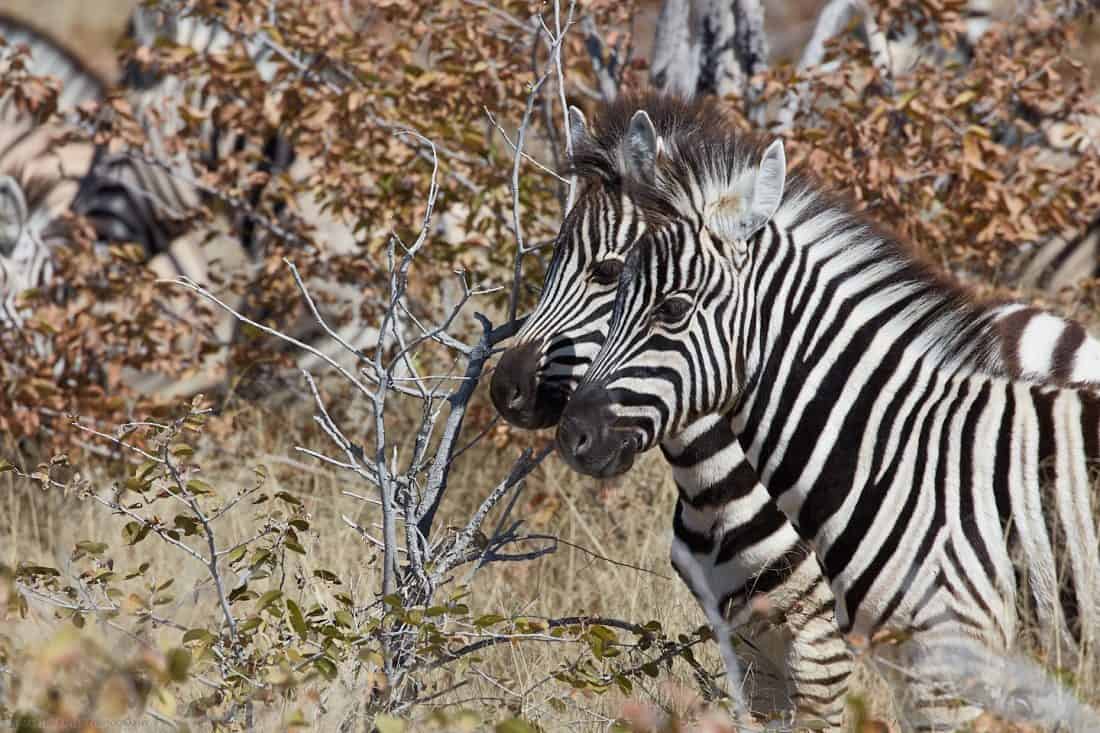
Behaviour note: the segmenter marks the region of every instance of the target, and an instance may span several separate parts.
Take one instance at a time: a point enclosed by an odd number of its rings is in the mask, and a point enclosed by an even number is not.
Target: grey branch
[[[695,94],[699,84],[700,68],[700,48],[697,41],[696,16],[689,0],[665,0],[659,14],[655,32],[651,66],[651,82],[656,88],[688,98]]]

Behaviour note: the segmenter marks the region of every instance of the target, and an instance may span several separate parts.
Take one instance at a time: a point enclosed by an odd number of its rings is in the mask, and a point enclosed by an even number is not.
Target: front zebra
[[[703,607],[734,677],[737,669],[729,633],[737,627],[749,645],[742,650],[750,669],[748,696],[754,713],[773,714],[794,705],[800,720],[821,718],[834,727],[840,724],[851,661],[836,629],[831,595],[815,560],[747,466],[726,419],[712,414],[661,444],[680,493],[673,521],[672,563]],[[645,109],[661,138],[692,138],[720,121],[711,105],[687,105],[667,97],[622,98],[599,114],[591,131],[578,110],[571,110],[571,133],[578,151],[574,164],[580,194],[565,218],[538,305],[495,370],[491,393],[498,410],[511,423],[530,429],[556,425],[564,405],[604,341],[623,258],[644,231],[645,196],[636,199],[623,179],[630,176],[629,157],[620,151],[634,110]],[[1100,380],[1100,345],[1075,324],[1020,304],[1005,304],[996,311],[1003,361],[1011,375],[1064,380]]]
[[[645,216],[654,223],[626,259],[606,342],[561,417],[558,446],[573,468],[604,477],[627,471],[635,457],[708,415],[727,414],[753,471],[800,535],[813,545],[835,595],[837,624],[851,638],[873,639],[883,631],[913,638],[888,649],[913,677],[917,701],[906,717],[920,729],[953,729],[978,714],[975,706],[952,699],[952,671],[935,652],[972,639],[993,650],[1011,647],[1020,631],[1017,601],[1026,598],[1046,648],[1070,663],[1095,644],[1100,615],[1100,560],[1087,461],[1099,453],[1100,402],[1094,394],[988,376],[1008,373],[998,318],[1011,320],[1011,310],[978,307],[934,276],[892,240],[797,176],[787,185],[782,145],[775,143],[767,151],[717,125],[694,137],[661,139],[638,118],[637,134],[627,134],[624,158],[644,161],[642,180],[627,183],[647,192]],[[1079,366],[1065,346],[1051,350],[1050,370],[1077,379]],[[1054,501],[1039,501],[1045,487]]]

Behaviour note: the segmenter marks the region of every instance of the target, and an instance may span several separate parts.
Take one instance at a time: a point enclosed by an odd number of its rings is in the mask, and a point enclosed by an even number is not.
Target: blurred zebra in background
[[[63,125],[43,122],[44,115],[31,112],[17,89],[5,87],[0,102],[0,331],[22,324],[26,315],[18,303],[20,294],[32,289],[53,289],[53,250],[65,245],[67,227],[62,219],[91,160],[90,146],[65,142],[61,137],[72,130]],[[17,19],[0,13],[0,36],[5,42],[0,51],[0,69],[8,72],[5,79],[9,86],[42,83],[29,77],[49,77],[59,85],[55,109],[73,121],[77,105],[102,98],[108,83],[55,38]],[[20,57],[24,49],[30,54],[25,60]]]
[[[1033,248],[1022,256],[1020,270],[1016,280],[1017,286],[1031,288],[1054,294],[1065,288],[1074,286],[1087,279],[1100,277],[1100,215],[1092,220],[1086,229],[1074,235],[1057,236]]]
[[[162,253],[170,260],[170,269],[158,268],[161,274],[184,274],[199,282],[206,282],[207,257],[188,250],[189,244],[179,238],[188,232],[199,208],[211,199],[196,185],[204,170],[215,170],[230,157],[244,154],[255,158],[255,170],[273,174],[288,168],[294,157],[287,139],[275,133],[258,142],[215,125],[213,112],[226,101],[207,90],[207,78],[185,79],[137,61],[138,53],[132,53],[121,77],[122,89],[147,133],[148,143],[144,153],[99,151],[74,203],[74,210],[92,221],[103,240],[138,242],[151,258]],[[188,48],[201,59],[230,52],[236,43],[243,43],[248,57],[265,83],[274,77],[275,69],[269,48],[255,37],[238,37],[215,19],[176,11],[176,3],[165,2],[154,6],[138,6],[130,17],[126,42],[136,50],[166,44]],[[200,156],[193,160],[185,152],[171,153],[166,141],[186,127],[180,108],[185,105],[206,115],[200,131]],[[244,253],[217,252],[231,260],[256,257],[260,246],[255,219],[240,213],[233,223],[233,233]],[[263,184],[251,185],[247,203],[253,209],[263,195]]]

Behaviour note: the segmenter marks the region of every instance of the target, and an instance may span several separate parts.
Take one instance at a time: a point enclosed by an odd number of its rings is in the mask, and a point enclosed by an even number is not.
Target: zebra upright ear
[[[753,187],[752,212],[763,219],[761,226],[772,218],[779,207],[783,194],[785,185],[786,163],[784,145],[780,138],[771,143],[764,153]]]
[[[27,220],[28,212],[23,189],[15,179],[10,176],[0,176],[0,255],[9,256],[14,251]]]
[[[592,142],[592,137],[588,127],[587,121],[582,111],[575,106],[570,105],[568,109],[568,121],[570,137],[575,150],[578,145],[590,145]]]
[[[627,174],[650,184],[656,177],[656,163],[663,150],[663,142],[659,136],[649,115],[643,110],[637,110],[630,120],[625,143],[625,161]]]
[[[568,109],[568,123],[569,135],[574,153],[580,147],[592,148],[595,143],[588,127],[587,121],[582,111],[575,106],[570,105]],[[576,201],[578,185],[578,180],[575,175],[570,177],[567,189],[567,194],[564,211],[567,212],[571,210]]]
[[[783,142],[777,139],[767,148],[755,175],[749,174],[735,190],[724,196],[711,206],[706,221],[706,227],[715,237],[724,242],[745,241],[767,224],[775,214],[782,199],[785,185],[786,163]]]

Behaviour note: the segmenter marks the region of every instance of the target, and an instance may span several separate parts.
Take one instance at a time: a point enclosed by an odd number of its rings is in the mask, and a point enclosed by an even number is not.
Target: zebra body
[[[1018,280],[1021,285],[1041,289],[1048,292],[1056,293],[1064,288],[1071,287],[1085,279],[1100,277],[1100,217],[1093,220],[1085,230],[1075,235],[1060,236],[1034,248],[1024,256]]]
[[[975,708],[951,701],[950,670],[934,665],[928,651],[946,639],[978,640],[987,649],[1011,647],[1018,631],[1017,602],[1028,598],[1049,649],[1055,639],[1064,661],[1093,644],[1100,619],[1100,561],[1086,458],[1096,455],[1098,404],[1093,394],[1004,378],[1039,374],[1030,347],[1050,343],[1045,362],[1053,379],[1094,378],[1088,364],[1095,348],[1075,326],[1043,332],[1043,315],[1014,306],[978,308],[937,280],[893,242],[798,178],[787,187],[781,145],[762,151],[718,126],[661,139],[647,118],[634,118],[621,148],[602,156],[604,173],[626,164],[624,187],[641,191],[645,218],[654,223],[627,257],[606,341],[558,424],[558,444],[567,462],[585,473],[611,475],[628,469],[636,453],[668,440],[710,414],[726,414],[751,468],[801,538],[813,547],[835,595],[836,622],[849,638],[875,639],[885,631],[914,636],[894,662],[918,677],[908,719],[919,728],[948,729],[976,715]],[[1040,502],[1040,463],[1048,456],[1057,461],[1054,472],[1043,470],[1056,501]],[[1069,558],[1054,558],[1055,546],[1066,546]]]
[[[726,417],[711,414],[660,443],[680,493],[673,521],[672,563],[699,601],[718,638],[723,657],[732,671],[738,667],[730,636],[736,628],[747,642],[740,655],[749,665],[748,693],[754,712],[772,713],[796,707],[801,718],[820,718],[834,727],[840,724],[851,661],[833,618],[832,595],[813,554],[774,504],[742,454]],[[491,396],[504,417],[522,427],[543,427],[557,423],[565,397],[573,391],[605,337],[621,261],[647,227],[640,209],[645,205],[645,190],[635,199],[616,177],[625,170],[581,177],[578,196],[563,225],[539,303],[495,372]],[[1100,379],[1100,346],[1078,325],[1022,304],[1004,304],[994,312],[1005,364],[1011,374],[1021,377],[1050,377],[1066,381]],[[580,145],[579,161],[593,154],[592,146],[614,152],[626,134],[625,116],[642,105],[652,114],[661,135],[691,134],[699,110],[645,99],[625,99],[601,116],[595,132],[590,132],[580,112],[573,111],[573,138]]]

